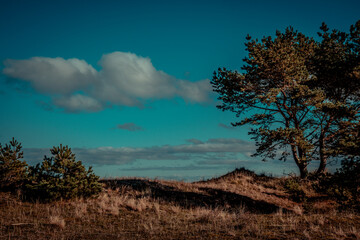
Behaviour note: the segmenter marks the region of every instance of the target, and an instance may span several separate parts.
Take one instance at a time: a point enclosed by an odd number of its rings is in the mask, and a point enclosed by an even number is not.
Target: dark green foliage
[[[98,181],[99,177],[94,174],[91,167],[87,171],[80,161],[76,161],[75,156],[68,146],[53,147],[51,150],[52,157],[45,157],[42,163],[38,164],[34,167],[28,167],[27,162],[19,160],[23,158],[22,145],[13,138],[10,142],[3,147],[0,143],[0,191],[8,191],[15,192],[19,190],[22,192],[24,198],[29,200],[50,201],[62,199],[68,199],[80,197],[86,198],[98,194],[101,190],[101,185]]]
[[[101,186],[98,181],[99,177],[94,174],[91,167],[87,171],[80,161],[76,161],[75,156],[69,147],[60,145],[60,147],[54,147],[50,150],[53,157],[45,157],[42,163],[30,168],[29,175],[30,183],[26,184],[24,192],[27,199],[45,201],[50,201],[62,199],[69,199],[81,197],[87,198],[97,194],[101,191]]]
[[[359,134],[360,124],[359,125],[360,116],[360,21],[350,27],[350,32],[346,33],[335,29],[330,31],[326,24],[323,23],[318,34],[321,39],[317,44],[313,56],[307,61],[307,66],[310,71],[315,77],[308,83],[309,87],[321,90],[326,98],[324,102],[317,106],[315,113],[320,116],[318,125],[321,130],[317,136],[318,140],[317,146],[319,150],[320,166],[318,172],[323,172],[325,168],[327,158],[351,155],[355,155],[359,156]]]
[[[342,161],[342,166],[337,172],[338,175],[341,175],[345,177],[343,184],[347,186],[353,193],[357,193],[360,197],[360,158],[354,159],[356,158],[351,158],[353,159],[347,159]]]
[[[333,174],[324,175],[320,180],[318,186],[319,190],[333,197],[341,204],[341,208],[352,208],[360,211],[360,159],[350,158],[342,161],[342,167]]]
[[[9,144],[5,144],[4,148],[0,143],[0,191],[10,191],[14,192],[19,189],[27,178],[27,165],[25,161],[21,161],[20,159],[23,158],[23,153],[21,150],[22,147],[20,143],[13,138]]]

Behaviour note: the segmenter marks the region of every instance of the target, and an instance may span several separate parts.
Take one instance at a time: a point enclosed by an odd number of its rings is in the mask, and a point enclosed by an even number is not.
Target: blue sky
[[[233,114],[216,109],[216,96],[212,94],[209,82],[214,71],[220,66],[239,70],[246,53],[244,43],[247,34],[258,38],[274,34],[276,30],[283,30],[290,25],[307,35],[315,37],[321,23],[325,21],[329,27],[347,31],[359,18],[360,1],[169,1],[35,1],[0,0],[0,109],[0,143],[7,143],[13,136],[23,144],[26,161],[34,163],[42,160],[44,154],[49,154],[49,149],[61,143],[72,147],[78,158],[88,165],[93,165],[95,172],[103,177],[136,176],[194,180],[221,175],[237,167],[244,167],[261,172],[277,174],[297,172],[292,162],[269,161],[265,163],[249,157],[255,150],[254,144],[247,135],[247,127],[236,129],[228,127],[236,119]]]

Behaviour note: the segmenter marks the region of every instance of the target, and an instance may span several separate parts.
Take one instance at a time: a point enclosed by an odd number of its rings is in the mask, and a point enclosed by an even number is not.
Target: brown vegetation
[[[20,201],[19,197],[5,193],[0,193],[0,239],[346,239],[360,239],[360,216],[352,212],[336,212],[337,203],[330,198],[315,192],[309,183],[303,181],[300,186],[306,197],[306,201],[296,201],[291,198],[291,194],[283,185],[290,178],[275,178],[256,175],[252,172],[241,169],[228,174],[222,177],[205,181],[191,183],[172,181],[128,178],[101,180],[105,187],[102,193],[96,198],[84,200],[80,199],[47,203],[33,203]]]

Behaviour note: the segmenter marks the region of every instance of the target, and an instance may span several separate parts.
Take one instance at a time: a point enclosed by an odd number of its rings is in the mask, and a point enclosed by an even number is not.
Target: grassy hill
[[[303,181],[296,185],[291,178],[276,178],[257,174],[244,169],[238,169],[221,177],[192,183],[134,178],[103,179],[104,190],[96,199],[64,201],[46,204],[22,202],[15,196],[0,192],[0,239],[360,239],[360,216],[353,212],[346,211],[338,212],[336,201],[325,195],[317,193],[309,182]]]

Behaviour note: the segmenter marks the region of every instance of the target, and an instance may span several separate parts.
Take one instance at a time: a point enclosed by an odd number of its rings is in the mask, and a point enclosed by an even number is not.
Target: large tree
[[[317,145],[319,149],[319,157],[320,163],[317,173],[324,172],[328,157],[349,156],[359,155],[360,151],[359,146],[359,131],[360,127],[359,123],[360,105],[360,20],[356,24],[351,26],[349,34],[338,30],[329,31],[327,25],[323,23],[318,34],[321,39],[318,43],[313,56],[308,62],[308,67],[315,78],[309,82],[309,87],[321,89],[326,97],[324,101],[318,106],[316,110],[319,122],[316,124],[319,128],[317,136]]]
[[[256,142],[257,148],[255,156],[263,156],[264,160],[278,157],[284,161],[291,155],[299,169],[301,177],[306,177],[308,173],[308,164],[315,159],[320,161],[318,173],[324,172],[328,157],[336,157],[335,142],[340,142],[347,125],[355,125],[359,122],[358,89],[359,73],[359,21],[355,26],[351,26],[351,33],[349,34],[334,30],[330,35],[325,24],[321,28],[323,32],[319,34],[322,39],[320,43],[289,27],[283,33],[277,30],[275,38],[265,37],[260,40],[247,37],[246,49],[249,55],[244,59],[245,64],[242,68],[242,73],[221,68],[213,75],[212,84],[215,92],[219,93],[219,98],[222,102],[218,108],[235,112],[237,117],[241,117],[240,121],[231,124],[235,126],[252,125],[250,133]],[[338,74],[338,77],[328,77],[330,69]],[[333,55],[341,60],[332,63]],[[336,44],[336,51],[328,44]],[[352,84],[344,84],[345,79]],[[346,67],[341,73],[337,71]],[[338,86],[340,90],[333,90]],[[348,90],[350,94],[344,94]]]

